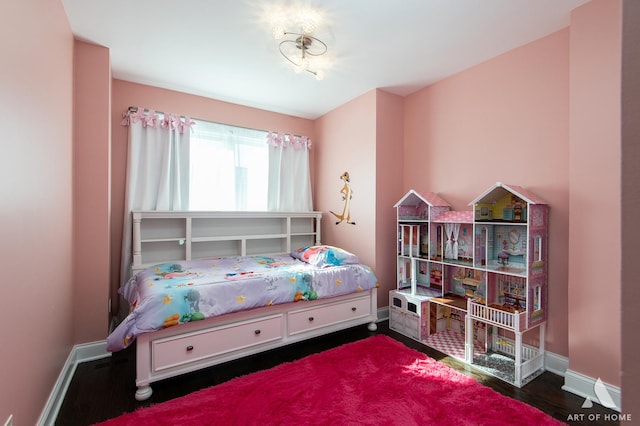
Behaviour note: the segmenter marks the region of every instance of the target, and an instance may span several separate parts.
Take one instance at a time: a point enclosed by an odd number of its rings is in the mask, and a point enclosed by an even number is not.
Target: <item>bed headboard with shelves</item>
[[[133,260],[132,269],[133,273],[157,263],[189,260],[209,257],[228,256],[261,255],[288,253],[300,247],[321,243],[321,212],[222,212],[200,211],[133,211]]]

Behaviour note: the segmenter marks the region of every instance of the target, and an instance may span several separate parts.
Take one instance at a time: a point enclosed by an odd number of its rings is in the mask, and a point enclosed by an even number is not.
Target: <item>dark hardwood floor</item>
[[[564,422],[571,424],[612,425],[620,423],[611,419],[617,413],[596,404],[591,408],[581,408],[585,399],[562,390],[563,378],[552,373],[546,372],[522,388],[517,388],[491,376],[479,372],[454,359],[388,329],[388,321],[382,321],[376,333],[369,332],[365,326],[357,327],[251,356],[153,384],[153,395],[149,400],[142,402],[135,401],[135,349],[134,345],[107,358],[79,364],[57,417],[56,425],[63,426],[88,425],[109,419],[144,406],[155,404],[184,395],[200,389],[221,383],[238,376],[269,368],[284,362],[290,361],[378,333],[384,333],[402,342],[407,346],[422,352],[474,378],[502,394],[529,404]],[[581,417],[582,421],[573,420]]]

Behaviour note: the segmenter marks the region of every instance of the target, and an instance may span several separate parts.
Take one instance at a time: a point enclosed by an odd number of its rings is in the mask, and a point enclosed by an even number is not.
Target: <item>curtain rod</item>
[[[136,113],[138,111],[138,107],[135,107],[131,106],[128,108],[128,112],[132,113]],[[153,110],[155,113],[159,114],[164,115],[165,113],[161,111]],[[151,110],[147,108],[144,108],[143,111],[146,112],[150,112]],[[186,117],[185,115],[179,115],[179,117],[183,118],[187,118]],[[192,118],[194,117],[189,117]]]
[[[189,117],[196,120],[204,121],[216,124],[236,127],[249,130],[253,130],[260,131],[268,133],[275,133],[279,134],[281,132],[274,132],[262,129],[258,129],[249,127],[234,125],[223,123],[193,117]],[[138,111],[138,107],[131,106],[127,108],[129,113],[134,113]],[[161,111],[154,110],[155,113],[164,115],[165,113]],[[301,135],[294,134],[291,136],[300,137],[304,137]],[[144,108],[144,111],[148,112],[151,111],[147,108]],[[179,116],[183,118],[187,117],[183,115]]]

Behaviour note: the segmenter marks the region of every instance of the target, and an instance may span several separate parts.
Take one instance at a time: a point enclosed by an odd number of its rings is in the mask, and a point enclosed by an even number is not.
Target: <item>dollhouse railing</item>
[[[507,311],[495,308],[478,303],[473,302],[472,298],[468,300],[467,314],[474,318],[499,327],[516,331],[524,331],[526,328],[526,311],[512,313]]]
[[[538,348],[523,344],[520,345],[521,353],[521,363],[518,365],[514,365],[515,381],[521,384],[527,383],[538,375],[544,371],[544,353]],[[492,341],[492,350],[505,354],[515,359],[516,355],[517,346],[513,340],[503,337]]]

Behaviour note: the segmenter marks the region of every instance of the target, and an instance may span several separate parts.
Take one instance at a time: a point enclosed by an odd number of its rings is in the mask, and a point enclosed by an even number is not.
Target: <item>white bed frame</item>
[[[377,330],[377,291],[373,290],[326,299],[277,305],[224,315],[140,335],[137,339],[137,369],[135,398],[140,401],[148,399],[152,394],[151,383],[292,343],[366,323],[370,331]],[[298,247],[320,243],[321,212],[177,212],[133,211],[133,273],[159,262],[176,262],[207,257],[243,255],[269,255],[289,252]]]

